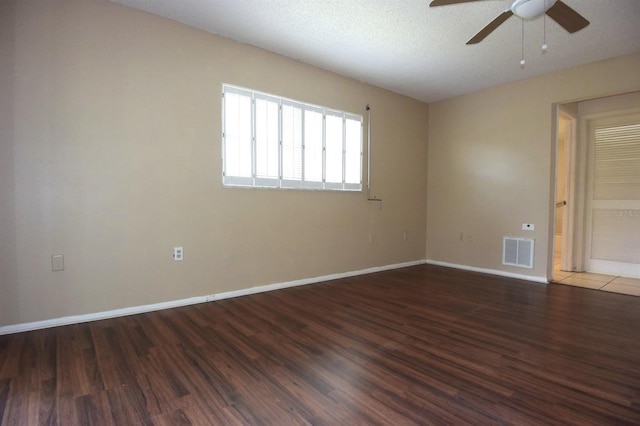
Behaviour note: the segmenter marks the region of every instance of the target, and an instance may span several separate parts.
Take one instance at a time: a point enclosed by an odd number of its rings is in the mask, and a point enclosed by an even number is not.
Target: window
[[[356,191],[362,190],[362,116],[295,101],[223,84],[222,132],[223,185],[234,186]]]

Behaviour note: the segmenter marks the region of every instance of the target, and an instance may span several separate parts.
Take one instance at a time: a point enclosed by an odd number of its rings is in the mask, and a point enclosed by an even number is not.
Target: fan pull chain
[[[526,63],[525,59],[524,58],[524,20],[521,20],[522,24],[522,28],[521,47],[521,59],[520,64],[521,68],[524,68]]]
[[[545,14],[543,16],[543,43],[541,48],[542,48],[543,53],[546,53],[548,46],[546,42],[546,11]],[[546,1],[548,0],[545,0],[545,10],[547,9],[546,6]]]

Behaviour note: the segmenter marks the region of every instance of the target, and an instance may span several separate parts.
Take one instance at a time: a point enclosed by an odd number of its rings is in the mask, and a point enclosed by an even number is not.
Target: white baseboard
[[[464,270],[468,271],[477,272],[493,275],[524,280],[547,284],[548,282],[546,277],[533,276],[521,274],[512,273],[498,270],[481,268],[464,265],[450,263],[432,260],[426,260],[425,263],[428,264],[439,266]]]
[[[69,316],[58,318],[5,326],[0,326],[0,335],[12,334],[16,333],[67,325],[125,316],[184,306],[225,299],[309,284],[350,277],[418,265],[425,264],[425,260],[414,261],[364,269],[310,278],[260,286],[214,294],[152,304],[124,308],[88,314]]]

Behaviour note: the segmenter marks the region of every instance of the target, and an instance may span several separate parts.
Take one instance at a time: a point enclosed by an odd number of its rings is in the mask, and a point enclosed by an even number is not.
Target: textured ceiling
[[[524,46],[525,68],[520,67],[522,44],[522,20],[513,16],[478,45],[465,45],[467,40],[510,6],[510,0],[489,0],[431,8],[427,0],[111,0],[116,2],[172,19],[200,29],[252,45],[427,102],[432,102],[508,82],[532,77],[541,74],[640,51],[640,0],[563,0],[592,23],[576,34],[569,34],[550,18],[524,21]],[[541,48],[545,26],[548,49],[544,54]]]

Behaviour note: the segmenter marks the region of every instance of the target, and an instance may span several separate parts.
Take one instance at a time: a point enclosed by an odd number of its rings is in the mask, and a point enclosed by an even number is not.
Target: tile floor
[[[594,289],[637,296],[640,296],[640,279],[591,273],[585,272],[581,273],[561,271],[559,267],[559,259],[555,258],[554,265],[553,282],[561,284],[576,286]]]

